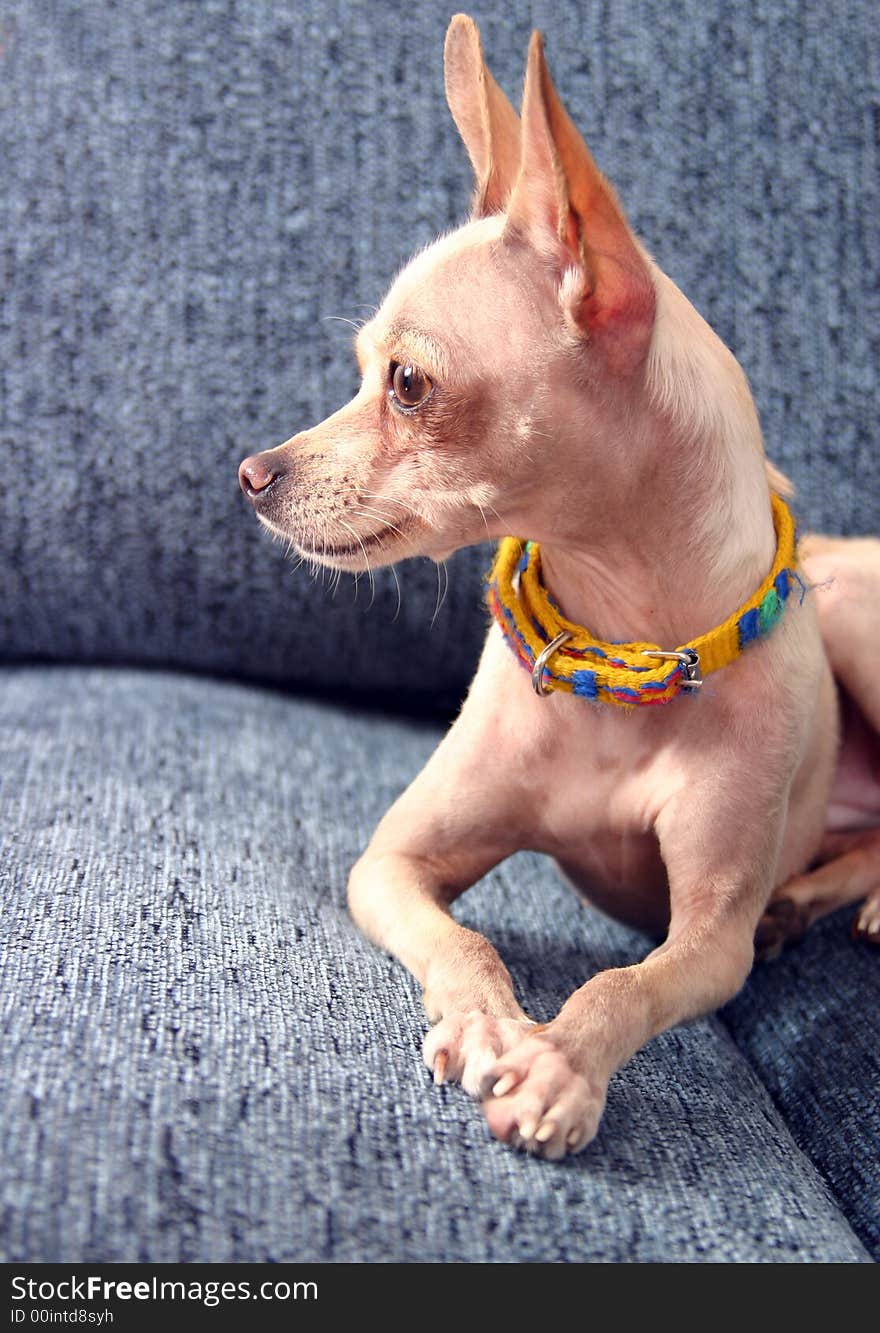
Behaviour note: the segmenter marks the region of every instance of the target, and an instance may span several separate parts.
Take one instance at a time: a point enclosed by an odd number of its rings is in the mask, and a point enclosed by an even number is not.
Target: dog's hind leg
[[[790,880],[777,891],[759,923],[755,938],[756,954],[764,960],[778,956],[784,946],[801,938],[814,922],[842,907],[864,899],[862,907],[853,924],[853,936],[880,946],[880,828],[847,833],[834,833],[827,836],[820,853],[819,864],[811,870]]]
[[[832,670],[875,733],[880,734],[880,538],[837,539],[810,534],[799,545],[805,584],[815,598],[823,642]]]
[[[839,764],[829,804],[827,832],[814,867],[778,887],[757,929],[756,950],[763,959],[778,955],[785,943],[800,939],[812,923],[843,906],[865,899],[853,926],[853,935],[880,946],[880,541],[870,538],[847,540],[808,535],[801,545],[804,580],[816,602],[825,651],[842,692],[844,733]]]

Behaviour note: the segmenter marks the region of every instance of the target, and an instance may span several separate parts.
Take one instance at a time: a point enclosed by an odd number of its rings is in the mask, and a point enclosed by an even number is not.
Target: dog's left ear
[[[479,30],[471,18],[463,14],[455,14],[446,33],[444,53],[445,85],[448,105],[465,145],[475,172],[476,186],[473,208],[474,215],[480,217],[504,210],[517,178],[520,159],[520,129],[517,114],[487,68],[483,56]]]
[[[586,335],[611,369],[628,374],[644,362],[653,331],[656,298],[650,271],[611,185],[599,171],[585,143],[564,108],[553,85],[545,59],[541,34],[535,31],[530,43],[521,117],[521,169],[509,206],[508,235],[521,237],[555,260],[565,276],[560,287],[566,315],[578,332]]]

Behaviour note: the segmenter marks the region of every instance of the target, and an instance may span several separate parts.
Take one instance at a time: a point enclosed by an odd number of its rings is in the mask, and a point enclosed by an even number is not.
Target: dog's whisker
[[[407,534],[389,520],[386,516],[376,513],[361,515],[373,521],[379,520],[383,527],[396,534],[400,540],[412,546],[413,542],[412,537]]]
[[[420,517],[419,513],[412,504],[395,496],[389,495],[382,495],[366,490],[359,493],[366,499],[376,500],[386,503],[391,503],[396,504],[407,510],[416,517]]]
[[[486,507],[497,517],[499,521],[509,531],[510,525],[508,521],[493,504],[486,502]]]
[[[336,315],[329,315],[322,317],[323,322],[330,321],[341,322],[349,326],[357,332],[362,328],[367,321],[366,318],[355,320],[348,317]]]
[[[360,506],[358,516],[369,518],[377,518],[392,531],[403,537],[405,536],[401,529],[391,522],[388,517],[377,510],[372,510],[371,507]]]
[[[328,552],[328,526],[326,518],[322,524],[322,554],[326,562]],[[321,563],[321,580],[322,586],[326,586],[328,573],[332,575],[333,571],[329,569],[325,563]]]
[[[367,609],[371,608],[375,599],[375,581],[372,568],[366,548],[361,538],[355,530],[348,524],[344,520],[340,520],[341,524],[350,535],[354,537],[357,542],[360,546],[363,554],[370,583],[371,591],[370,601]]]
[[[429,628],[433,629],[435,623],[442,607],[445,601],[449,586],[449,576],[447,562],[444,560],[437,563],[435,566],[437,573],[437,599],[434,612],[430,622]],[[444,582],[441,596],[441,568]]]
[[[402,606],[402,594],[400,582],[394,564],[389,566],[396,585],[397,595],[397,604],[395,612],[392,618],[392,623],[396,622],[400,614]]]
[[[437,594],[435,602],[435,608],[430,623],[432,629],[439,612],[441,588],[441,580],[440,565],[438,562],[435,567],[437,582]]]

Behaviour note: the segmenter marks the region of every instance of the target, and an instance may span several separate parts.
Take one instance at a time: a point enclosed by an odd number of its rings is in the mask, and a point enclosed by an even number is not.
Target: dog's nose
[[[267,461],[265,455],[259,454],[247,458],[241,463],[238,472],[239,482],[242,490],[248,498],[253,499],[267,491],[279,477],[281,468]]]

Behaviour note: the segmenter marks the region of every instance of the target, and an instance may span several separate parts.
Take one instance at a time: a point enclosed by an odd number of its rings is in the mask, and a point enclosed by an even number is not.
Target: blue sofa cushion
[[[438,729],[230,684],[148,672],[47,668],[6,671],[0,691],[0,887],[3,915],[0,1142],[0,1258],[9,1261],[345,1260],[404,1261],[865,1261],[868,1257],[822,1174],[799,1147],[765,1085],[716,1017],[656,1038],[614,1079],[600,1135],[585,1153],[559,1166],[527,1158],[491,1140],[479,1109],[456,1087],[434,1088],[419,1058],[425,1024],[417,986],[400,966],[359,937],[344,908],[346,873],[379,816],[437,743]],[[583,907],[546,861],[530,854],[505,863],[456,906],[462,918],[497,941],[532,1012],[545,1017],[594,969],[635,961],[649,946],[644,938]],[[778,1022],[809,1023],[823,1005],[824,964],[817,978],[776,969]],[[859,1019],[854,1014],[835,1034],[839,1045]]]
[[[756,1070],[800,1147],[805,1151],[845,1205],[849,1221],[876,1258],[880,1256],[880,1099],[880,1068],[874,1020],[880,986],[880,956],[874,946],[850,939],[856,908],[835,914],[814,926],[801,944],[788,950],[780,960],[757,967],[748,985],[721,1015],[737,1045]]]

